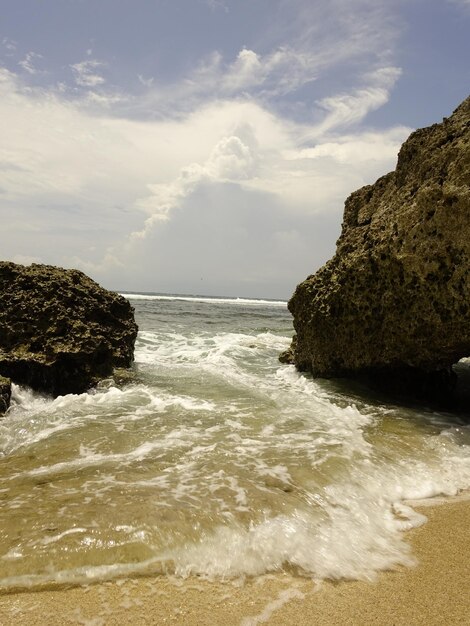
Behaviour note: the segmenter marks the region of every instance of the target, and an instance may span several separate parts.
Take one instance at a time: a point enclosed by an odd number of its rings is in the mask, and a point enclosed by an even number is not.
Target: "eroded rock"
[[[419,386],[426,393],[437,387],[451,389],[456,381],[450,367],[461,358],[470,355],[470,98],[467,98],[450,117],[439,124],[412,133],[399,152],[396,170],[352,194],[346,201],[342,231],[334,257],[322,268],[299,285],[289,303],[297,336],[294,359],[298,369],[311,371],[317,377],[355,376],[365,374],[379,381],[388,379],[400,386]]]
[[[126,368],[132,363],[137,329],[132,308],[127,300],[118,294],[105,290],[80,271],[35,264],[26,266],[0,261],[0,374],[9,377],[14,382],[27,385],[55,396],[70,393],[81,393],[93,386],[101,379],[111,375],[115,367]]]
[[[11,383],[10,379],[0,376],[0,415],[2,415],[6,412],[10,405],[11,393]]]
[[[297,338],[295,335],[292,340],[291,345],[284,351],[280,353],[279,358],[279,362],[286,364],[295,364],[295,357],[297,342]]]

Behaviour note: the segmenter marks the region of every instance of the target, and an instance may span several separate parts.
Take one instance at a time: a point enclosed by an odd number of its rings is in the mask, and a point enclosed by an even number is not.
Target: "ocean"
[[[132,374],[104,381],[90,393],[51,398],[14,385],[11,410],[0,420],[0,588],[37,588],[60,583],[75,584],[143,574],[230,580],[282,571],[316,579],[373,579],[379,570],[415,563],[403,531],[426,521],[423,515],[416,513],[408,501],[454,494],[470,486],[470,426],[451,414],[387,403],[379,396],[344,381],[315,380],[278,361],[278,354],[288,347],[293,333],[291,317],[283,301],[160,295],[126,294],[134,307],[139,329]]]

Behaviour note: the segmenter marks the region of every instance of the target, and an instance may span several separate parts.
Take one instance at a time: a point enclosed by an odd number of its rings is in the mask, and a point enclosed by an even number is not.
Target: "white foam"
[[[70,535],[75,534],[83,534],[89,531],[85,528],[72,528],[74,529],[69,529],[63,532],[56,535],[51,536],[42,538],[41,542],[44,546],[59,541],[63,538]]]
[[[92,448],[84,450],[80,449],[78,457],[65,461],[49,465],[45,465],[26,471],[16,473],[11,476],[10,480],[28,476],[49,476],[96,466],[118,466],[128,464],[137,461],[142,461],[151,456],[157,451],[184,448],[188,447],[198,436],[196,429],[184,428],[171,430],[165,437],[159,440],[146,442],[141,445],[126,452],[110,454],[95,453]]]
[[[54,571],[54,567],[50,567],[48,573],[38,574],[30,574],[15,576],[9,576],[0,580],[0,588],[5,589],[27,588],[32,588],[53,582],[60,585],[65,584],[87,584],[97,581],[107,581],[119,577],[129,576],[162,571],[159,567],[161,559],[153,558],[139,563],[118,563],[109,565],[87,566],[58,570]]]
[[[347,395],[331,391],[332,385],[299,374],[294,367],[278,365],[277,354],[289,344],[290,339],[258,327],[257,331],[237,332],[238,324],[223,326],[234,332],[212,332],[204,326],[163,326],[158,332],[142,331],[137,339],[135,379],[120,389],[110,382],[90,393],[59,397],[54,400],[15,386],[13,407],[0,423],[0,446],[12,471],[2,477],[6,513],[21,521],[25,530],[11,551],[13,533],[7,540],[8,575],[1,585],[34,585],[45,581],[78,582],[143,572],[228,578],[274,572],[289,567],[314,578],[373,578],[377,570],[414,562],[402,531],[425,522],[409,505],[407,500],[455,493],[470,486],[470,429],[447,423],[445,415],[430,416],[362,400],[357,402]],[[94,562],[109,559],[109,546],[123,548],[119,558],[128,562],[92,567],[83,565],[92,549]],[[80,545],[80,566],[70,567],[70,545]],[[16,575],[22,563],[40,563],[29,576]],[[275,604],[254,618],[260,622],[279,605]],[[56,563],[47,571],[49,547]],[[81,540],[80,534],[85,528],[94,530]],[[43,518],[55,531],[43,530]]]
[[[236,359],[243,359],[270,350],[275,354],[286,348],[289,342],[286,338],[268,332],[251,335],[239,333],[221,333],[216,335],[202,334],[193,336],[189,338],[182,334],[176,333],[160,333],[141,331],[138,336],[136,347],[135,359],[138,364],[168,364],[177,365],[184,364],[213,365],[224,364],[233,366]]]
[[[223,298],[199,296],[171,295],[143,294],[137,294],[121,293],[121,295],[130,300],[151,300],[174,301],[193,302],[211,304],[232,304],[247,306],[279,307],[286,308],[287,306],[287,301],[241,298]]]
[[[341,509],[330,509],[331,518],[322,524],[316,523],[314,518],[300,511],[294,516],[278,516],[257,524],[251,524],[249,528],[239,528],[220,526],[214,533],[197,543],[165,555],[174,561],[176,573],[182,576],[197,575],[213,578],[230,578],[245,575],[255,576],[268,572],[280,571],[287,565],[298,568],[302,573],[321,578],[351,578],[374,579],[377,571],[399,565],[410,565],[415,562],[409,553],[409,548],[393,526],[392,517],[382,511],[363,511],[358,520],[353,521]]]
[[[273,613],[281,608],[286,604],[294,599],[303,600],[306,596],[299,589],[293,588],[289,588],[279,592],[277,600],[267,603],[262,612],[254,616],[243,618],[239,626],[256,626],[259,624],[267,623],[273,615]]]
[[[71,394],[53,399],[26,388],[14,384],[12,388],[14,401],[12,408],[0,423],[0,454],[11,454],[20,448],[38,444],[68,431],[78,430],[100,419],[109,420],[110,411],[118,413],[113,421],[113,425],[124,424],[145,419],[150,415],[167,412],[175,409],[189,413],[198,412],[211,412],[216,410],[216,405],[212,402],[187,395],[177,395],[156,389],[152,389],[142,384],[130,385],[123,389],[112,387],[100,389],[77,395]],[[81,456],[87,456],[80,445]]]

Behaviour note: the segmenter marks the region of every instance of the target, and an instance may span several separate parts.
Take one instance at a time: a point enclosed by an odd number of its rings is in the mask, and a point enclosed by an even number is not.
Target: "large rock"
[[[0,415],[3,415],[7,410],[9,408],[11,396],[11,381],[7,378],[0,376]]]
[[[454,382],[451,365],[470,354],[470,97],[443,123],[413,132],[399,152],[396,170],[355,192],[346,200],[342,230],[335,255],[325,266],[298,286],[289,304],[297,334],[294,361],[298,369],[311,371],[316,377],[359,376],[364,374],[377,380],[395,380],[400,385],[448,386]]]
[[[132,308],[127,300],[118,294],[105,290],[78,270],[67,270],[51,266],[34,264],[28,267],[7,262],[0,262],[0,374],[9,377],[13,382],[25,384],[56,396],[68,393],[81,393],[94,385],[101,379],[110,375],[115,367],[129,367],[133,359],[133,353],[137,330]]]

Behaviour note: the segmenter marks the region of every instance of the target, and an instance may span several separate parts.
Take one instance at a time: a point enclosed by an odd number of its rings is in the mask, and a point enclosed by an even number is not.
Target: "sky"
[[[470,0],[0,0],[0,258],[26,264],[36,262],[79,268],[107,288],[116,290],[277,298],[288,299],[298,284],[333,256],[341,225],[344,201],[351,192],[394,169],[400,145],[414,129],[443,120],[470,92]]]

